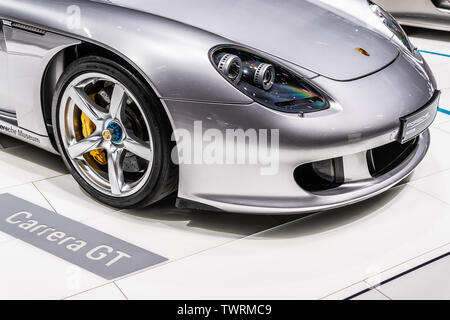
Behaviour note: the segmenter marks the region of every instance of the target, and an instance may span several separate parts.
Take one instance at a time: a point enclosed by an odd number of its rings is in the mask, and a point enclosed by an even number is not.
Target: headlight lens
[[[311,85],[285,68],[279,65],[257,55],[249,50],[233,47],[217,48],[212,50],[212,61],[218,71],[238,89],[245,94],[257,102],[267,107],[278,111],[290,113],[310,113],[328,109],[330,106],[327,98]]]
[[[415,48],[410,41],[406,33],[400,25],[395,19],[392,15],[379,6],[375,4],[371,1],[369,1],[370,6],[372,10],[380,19],[389,30],[391,30],[398,39],[410,52],[414,52]]]

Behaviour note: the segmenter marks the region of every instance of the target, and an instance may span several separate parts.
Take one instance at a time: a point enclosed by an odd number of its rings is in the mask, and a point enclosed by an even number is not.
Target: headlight
[[[279,111],[290,113],[309,113],[328,109],[330,106],[327,98],[314,86],[285,68],[264,58],[248,50],[235,47],[221,47],[212,50],[211,58],[213,63],[219,72],[239,90],[257,102],[269,108]]]
[[[392,15],[379,6],[375,4],[369,0],[370,7],[372,10],[380,19],[388,29],[392,31],[397,38],[410,52],[414,52],[415,48],[410,41],[406,33]]]

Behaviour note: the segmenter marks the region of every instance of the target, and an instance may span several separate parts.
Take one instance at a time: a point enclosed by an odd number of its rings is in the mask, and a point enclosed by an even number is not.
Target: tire
[[[171,160],[171,154],[174,144],[171,140],[172,129],[161,102],[142,80],[116,62],[101,57],[89,56],[73,62],[65,71],[58,82],[53,100],[52,115],[54,134],[60,154],[65,164],[75,179],[84,190],[95,199],[110,206],[122,209],[146,207],[168,196],[176,191],[178,182],[178,168]],[[92,142],[100,137],[98,146],[106,146],[75,157],[74,145],[80,145],[91,138],[91,136],[80,137],[88,127],[85,122],[79,120],[78,115],[90,109],[80,108],[73,94],[74,90],[83,90],[86,95],[97,87],[114,92],[115,88],[121,89],[124,95],[120,100],[120,107],[125,111],[117,111],[117,117],[123,121],[110,121],[108,127],[97,137],[100,126],[106,126],[106,121],[99,116],[96,120],[89,118],[95,125],[95,130],[92,134]],[[135,130],[142,137],[141,146],[150,145],[151,153],[146,151],[135,154],[129,151],[130,139],[137,136]],[[108,96],[100,91],[92,95],[93,101],[110,99],[110,105],[100,112],[93,108],[95,114],[112,113],[114,99],[112,93]],[[95,74],[99,77],[87,81],[88,85],[82,89],[75,85],[76,81]],[[132,168],[133,172],[127,172],[124,167],[127,161],[127,168]],[[92,156],[92,152],[97,152],[96,157]],[[139,166],[146,167],[145,172]],[[145,157],[138,157],[142,153]],[[105,158],[107,163],[103,163]]]

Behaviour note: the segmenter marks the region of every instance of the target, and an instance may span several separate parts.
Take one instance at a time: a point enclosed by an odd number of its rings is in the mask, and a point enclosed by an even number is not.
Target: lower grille
[[[345,175],[343,161],[343,157],[305,164],[298,167],[294,172],[294,178],[298,185],[303,189],[310,192],[318,192],[330,190],[339,187],[345,183]],[[385,174],[394,169],[408,157],[412,153],[418,142],[417,138],[407,143],[403,144],[399,142],[395,142],[367,151],[367,165],[371,176],[375,178]]]
[[[344,177],[343,158],[337,158],[328,160],[306,164],[298,167],[294,172],[294,178],[302,189],[313,192],[329,190],[330,189],[336,188],[343,184],[345,180]]]

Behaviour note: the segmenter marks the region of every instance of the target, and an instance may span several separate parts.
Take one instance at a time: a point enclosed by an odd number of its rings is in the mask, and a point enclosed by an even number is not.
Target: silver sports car
[[[391,12],[399,22],[405,25],[427,28],[446,31],[450,31],[450,0],[375,0],[376,3],[380,5],[385,9]]]
[[[225,2],[218,0],[0,0],[0,131],[60,155],[80,186],[99,201],[121,208],[146,206],[178,191],[178,207],[262,214],[286,214],[318,211],[355,203],[385,191],[409,175],[426,155],[430,142],[429,127],[436,115],[439,97],[434,78],[428,66],[396,21],[380,7],[366,0],[230,0]]]

